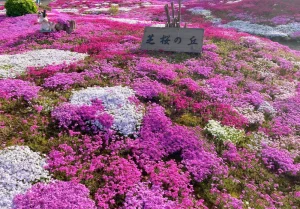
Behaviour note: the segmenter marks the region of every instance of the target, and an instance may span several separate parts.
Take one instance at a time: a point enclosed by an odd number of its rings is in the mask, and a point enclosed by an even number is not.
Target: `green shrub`
[[[181,116],[181,117],[176,120],[176,122],[182,125],[188,126],[192,127],[199,126],[201,122],[201,119],[195,116],[190,113],[186,113]]]
[[[13,16],[11,17],[20,16],[27,14],[37,13],[37,7],[34,1],[32,0],[8,0],[5,2],[6,14],[8,16]]]

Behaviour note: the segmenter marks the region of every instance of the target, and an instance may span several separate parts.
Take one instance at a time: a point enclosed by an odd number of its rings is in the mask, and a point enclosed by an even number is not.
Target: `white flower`
[[[272,105],[266,101],[265,101],[261,104],[260,105],[258,109],[258,111],[263,113],[266,114],[271,115],[269,116],[273,117],[275,116],[277,112],[276,111]]]
[[[191,12],[193,15],[202,15],[206,17],[209,16],[211,16],[211,11],[209,10],[204,9],[200,7],[196,8],[191,8],[187,10],[187,11]]]
[[[78,9],[72,8],[66,8],[62,9],[55,9],[59,12],[66,13],[77,13],[80,11]]]
[[[29,51],[21,54],[9,55],[0,55],[0,78],[2,77],[6,78],[10,77],[14,77],[18,74],[25,72],[27,67],[43,67],[49,65],[56,65],[64,63],[69,64],[83,59],[88,56],[87,54],[67,51],[62,50],[50,49],[44,49],[40,50]]]
[[[143,108],[134,104],[130,100],[131,97],[134,97],[135,94],[133,90],[127,87],[116,86],[114,87],[90,87],[86,89],[74,92],[70,100],[70,103],[76,105],[91,105],[93,100],[98,99],[102,101],[105,109],[108,113],[112,115],[114,119],[113,128],[121,133],[125,135],[135,134],[139,128],[143,117]]]
[[[192,13],[194,15],[201,15],[205,17],[205,19],[206,19],[215,24],[217,24],[221,22],[223,20],[219,18],[217,18],[214,16],[212,14],[210,10],[207,10],[200,7],[195,7],[197,8],[191,8],[186,11],[188,11]]]
[[[234,142],[232,143],[237,143],[243,140],[244,136],[245,136],[245,132],[242,130],[235,129],[234,127],[224,126],[222,126],[220,122],[213,120],[209,120],[207,125],[206,125],[204,129],[208,131],[211,135],[224,142],[229,141]]]
[[[265,120],[263,112],[253,110],[255,109],[254,106],[250,105],[249,106],[243,107],[237,107],[236,110],[241,114],[248,119],[249,123],[253,124],[258,123],[258,124],[262,124]]]
[[[291,35],[293,33],[300,30],[300,23],[292,23],[284,25],[280,25],[275,27],[267,26],[268,25],[253,24],[248,21],[246,21],[236,20],[223,25],[221,25],[221,27],[228,28],[234,28],[240,31],[246,32],[252,34],[268,37],[287,37]]]
[[[50,176],[47,170],[43,169],[46,164],[45,159],[39,155],[39,153],[31,151],[29,147],[25,146],[12,146],[0,151],[0,208],[11,208],[13,198],[18,194],[23,193],[34,183],[38,181],[45,181],[50,180]]]

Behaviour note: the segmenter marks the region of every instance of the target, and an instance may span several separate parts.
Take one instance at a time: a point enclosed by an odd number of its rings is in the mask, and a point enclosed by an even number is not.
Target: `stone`
[[[174,28],[146,27],[144,33],[141,49],[144,50],[158,50],[178,52],[182,52],[201,53],[203,44],[204,29],[196,28]]]

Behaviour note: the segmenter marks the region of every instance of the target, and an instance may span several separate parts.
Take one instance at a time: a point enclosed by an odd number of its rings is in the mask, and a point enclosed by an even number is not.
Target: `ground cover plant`
[[[300,4],[299,0],[290,0],[286,1],[274,0],[234,0],[230,1],[211,0],[207,1],[195,1],[190,5],[187,6],[187,10],[194,15],[199,15],[203,17],[214,24],[217,24],[221,27],[225,27],[234,28],[240,31],[267,37],[286,40],[299,40],[300,36],[299,35],[300,15],[296,5]]]
[[[52,9],[47,16],[53,21],[76,20],[77,29],[69,34],[63,31],[52,33],[40,33],[35,14],[16,17],[10,17],[0,14],[1,33],[0,44],[0,208],[77,208],[132,209],[147,208],[151,209],[234,208],[297,208],[300,203],[300,100],[300,53],[268,39],[207,23],[203,10],[200,15],[194,11],[199,11],[199,1],[184,1],[183,23],[190,19],[188,27],[204,27],[205,33],[202,56],[187,53],[155,52],[140,51],[144,26],[165,24],[163,5],[171,1],[66,1],[58,0],[51,3]],[[118,14],[105,12],[118,3]]]

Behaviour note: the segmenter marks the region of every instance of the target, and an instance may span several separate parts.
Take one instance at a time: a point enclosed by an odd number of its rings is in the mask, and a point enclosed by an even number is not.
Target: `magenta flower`
[[[17,79],[2,79],[4,80],[0,80],[0,84],[1,88],[0,93],[0,98],[7,98],[5,99],[14,98],[19,99],[23,98],[24,100],[29,101],[38,97],[38,92],[40,91],[41,87],[35,86],[34,84],[27,81],[25,81]]]
[[[71,182],[55,181],[48,184],[41,183],[37,183],[24,194],[20,194],[16,196],[14,200],[14,204],[13,208],[16,209],[42,208],[53,209],[61,208],[62,209],[72,209],[70,208],[87,209],[85,208],[96,209],[94,201],[89,198],[89,191],[84,185]]]
[[[296,175],[300,170],[300,163],[294,163],[294,159],[292,158],[290,153],[286,150],[282,149],[273,148],[266,145],[263,145],[262,154],[262,158],[264,163],[269,169],[277,171],[280,173],[291,173],[292,175]]]
[[[162,84],[157,81],[154,81],[148,78],[149,77],[145,77],[140,79],[135,79],[133,86],[133,88],[138,96],[139,96],[150,99],[158,96],[161,94],[166,94],[167,92],[166,86]]]

